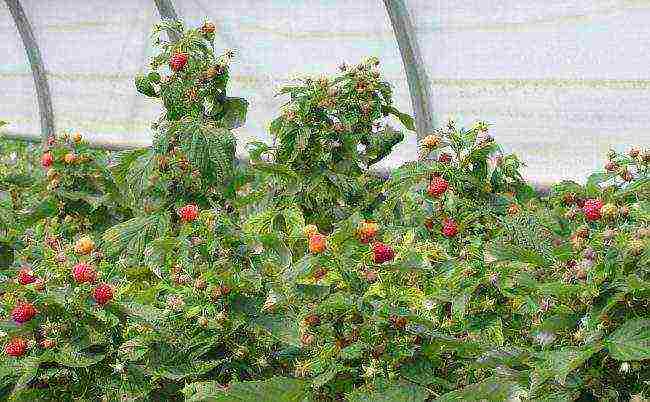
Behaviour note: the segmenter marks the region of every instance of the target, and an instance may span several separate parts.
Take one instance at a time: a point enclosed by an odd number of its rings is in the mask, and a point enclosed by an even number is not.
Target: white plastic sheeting
[[[31,69],[22,42],[11,15],[4,2],[0,2],[0,48],[3,56],[0,60],[0,120],[11,122],[11,129],[25,133],[38,133],[40,129],[40,124],[37,101]]]
[[[638,0],[409,0],[409,5],[432,84],[433,106],[439,116],[455,116],[466,122],[481,118],[493,123],[493,135],[510,150],[519,153],[528,164],[528,175],[540,181],[548,181],[560,178],[581,178],[602,164],[609,147],[624,149],[633,144],[650,146],[650,24],[650,2]]]
[[[434,109],[440,122],[451,115],[468,124],[479,118],[493,123],[495,137],[509,150],[520,153],[529,166],[527,176],[540,181],[579,177],[601,164],[608,147],[650,146],[650,24],[650,2],[639,0],[468,0],[407,0],[432,87]],[[240,150],[250,138],[268,139],[267,126],[284,100],[274,96],[276,87],[297,74],[332,73],[342,61],[353,63],[368,55],[380,57],[387,77],[394,83],[397,107],[412,112],[403,65],[383,2],[378,0],[181,0],[172,1],[179,16],[189,24],[199,24],[205,16],[217,24],[217,48],[236,48],[238,56],[232,70],[231,93],[250,99],[250,114],[246,126],[238,130]],[[159,17],[153,0],[21,0],[40,46],[51,88],[56,128],[78,129],[95,138],[119,143],[146,144],[151,135],[149,125],[159,112],[160,105],[137,94],[131,79],[144,66],[151,52],[150,27]],[[3,57],[0,61],[0,119],[10,121],[7,131],[37,135],[40,131],[34,84],[23,46],[4,1],[0,3],[0,41]],[[388,163],[392,166],[415,157],[415,136],[414,132]]]

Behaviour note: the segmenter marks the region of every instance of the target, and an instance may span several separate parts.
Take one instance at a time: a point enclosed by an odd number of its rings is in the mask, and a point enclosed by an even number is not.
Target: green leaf
[[[472,401],[505,401],[510,400],[523,391],[523,388],[513,381],[496,377],[491,377],[482,382],[470,385],[461,389],[447,393],[434,400],[434,402],[449,402]]]
[[[300,338],[300,332],[297,320],[293,320],[289,317],[286,317],[270,315],[270,316],[263,317],[257,320],[257,323],[267,330],[271,336],[279,341],[293,346],[300,347],[302,346]]]
[[[384,112],[391,114],[399,119],[402,124],[409,130],[414,131],[416,130],[415,123],[413,117],[407,114],[401,112],[394,107],[390,106],[384,106]]]
[[[143,94],[150,97],[157,97],[155,89],[152,83],[147,76],[141,75],[137,75],[135,78],[135,84],[138,91]]]
[[[119,305],[123,311],[126,315],[140,319],[148,323],[157,323],[165,319],[169,315],[166,311],[155,307],[150,305],[140,304],[133,302],[126,302]]]
[[[85,353],[82,351],[74,349],[71,345],[62,345],[58,350],[55,358],[56,362],[64,366],[77,368],[84,367],[89,367],[101,361],[105,358],[105,354],[93,354]]]
[[[412,384],[389,383],[385,385],[381,385],[371,392],[359,389],[353,392],[345,398],[347,402],[392,402],[396,401],[405,402],[422,402],[426,400],[428,393],[425,388]]]
[[[309,385],[305,380],[277,377],[265,381],[234,382],[230,384],[226,390],[216,382],[200,382],[187,385],[183,390],[187,402],[247,402],[251,401],[262,402],[301,402],[306,400],[309,394]]]
[[[169,225],[169,217],[164,214],[155,214],[150,216],[140,217],[136,217],[112,227],[103,234],[102,238],[106,252],[114,255],[127,250],[136,255],[140,255],[144,252],[146,243],[152,239],[161,235],[166,231]]]
[[[650,359],[650,319],[637,319],[626,322],[605,340],[605,347],[608,349],[609,353],[614,359],[622,361],[634,361]]]
[[[222,104],[223,110],[223,114],[221,117],[221,125],[226,128],[231,129],[239,128],[245,123],[248,107],[248,102],[242,98],[229,97],[224,100]]]
[[[368,158],[368,165],[374,164],[380,161],[390,154],[395,146],[404,140],[404,134],[387,126],[383,130],[376,133],[371,138],[371,143],[367,146],[366,151]]]
[[[540,360],[536,366],[535,371],[538,377],[538,382],[542,383],[547,379],[552,377],[559,383],[564,384],[569,373],[579,368],[594,354],[602,349],[602,345],[596,344],[580,348],[576,347],[564,347],[560,349],[541,352],[535,356]]]

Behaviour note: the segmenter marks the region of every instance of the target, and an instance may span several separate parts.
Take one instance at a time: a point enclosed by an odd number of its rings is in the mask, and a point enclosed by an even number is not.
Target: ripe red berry
[[[17,279],[19,284],[23,285],[27,285],[33,283],[37,280],[37,278],[30,269],[23,268],[18,272]]]
[[[93,266],[83,262],[81,262],[72,267],[72,274],[75,282],[80,283],[92,283],[96,281],[97,277],[97,272]]]
[[[42,155],[41,162],[42,166],[45,168],[46,168],[50,167],[53,163],[54,159],[51,153],[50,152],[46,152]]]
[[[454,237],[458,234],[458,226],[456,222],[452,219],[445,219],[442,224],[442,233],[444,236],[449,238]]]
[[[189,222],[193,221],[198,217],[198,213],[199,211],[198,206],[197,206],[193,204],[189,204],[187,205],[182,207],[178,210],[178,214],[183,222]]]
[[[104,305],[113,299],[113,290],[111,286],[105,283],[103,283],[96,287],[93,291],[92,295],[94,300],[100,305]]]
[[[178,71],[182,70],[185,66],[188,60],[188,55],[185,53],[176,53],[171,56],[169,63],[170,67],[172,71]]]
[[[389,246],[383,243],[378,242],[373,244],[372,248],[374,260],[375,263],[380,264],[390,261],[395,257],[395,253],[393,249]]]
[[[601,200],[597,199],[588,199],[587,201],[586,199],[582,208],[584,215],[585,213],[585,218],[589,221],[598,221],[601,217],[601,209],[604,204]]]
[[[28,345],[26,340],[22,338],[12,338],[5,346],[4,351],[8,356],[17,357],[23,356],[26,352]]]
[[[11,317],[16,323],[21,324],[30,321],[37,313],[37,311],[32,304],[28,303],[21,303],[14,308],[11,313]]]
[[[441,153],[438,158],[438,161],[445,164],[451,162],[452,158],[452,157],[450,154],[446,153]]]
[[[434,177],[430,182],[427,191],[429,195],[436,198],[439,197],[447,191],[448,187],[448,182],[444,178],[440,177]]]

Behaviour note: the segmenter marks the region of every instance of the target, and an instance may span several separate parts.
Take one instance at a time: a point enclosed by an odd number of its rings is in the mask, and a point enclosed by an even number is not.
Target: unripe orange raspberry
[[[514,215],[518,214],[521,210],[521,209],[518,204],[513,203],[508,207],[507,212],[510,215]]]
[[[46,349],[50,349],[56,346],[56,341],[51,339],[43,339],[39,344],[41,348]]]
[[[77,159],[76,155],[73,153],[67,153],[64,157],[64,162],[67,164],[73,164]]]
[[[205,34],[207,34],[214,33],[216,29],[215,24],[211,22],[206,21],[201,28],[201,31]]]
[[[365,221],[360,224],[358,231],[359,240],[364,243],[368,243],[374,238],[378,231],[378,223],[369,221]]]
[[[433,149],[437,148],[440,144],[441,140],[438,136],[431,134],[422,139],[421,144],[422,147],[428,149]]]
[[[327,246],[327,240],[326,236],[319,233],[315,233],[309,237],[309,251],[315,254],[321,253],[325,251]]]
[[[78,239],[74,246],[74,249],[75,253],[82,255],[87,255],[91,253],[94,249],[95,248],[95,244],[91,238],[89,237],[83,237],[79,239]]]

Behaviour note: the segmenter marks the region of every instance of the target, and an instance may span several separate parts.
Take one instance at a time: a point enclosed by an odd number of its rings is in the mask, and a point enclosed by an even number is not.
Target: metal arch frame
[[[434,130],[434,122],[430,82],[425,67],[412,21],[404,0],[383,0],[390,19],[406,73],[413,110],[415,115],[417,135],[418,140],[423,138]]]
[[[384,4],[389,16],[401,55],[407,78],[411,100],[416,122],[417,138],[421,139],[434,129],[434,123],[430,84],[424,65],[414,27],[404,0],[384,0]],[[55,133],[54,115],[49,85],[42,56],[31,25],[19,0],[5,0],[14,20],[24,45],[30,64],[37,94],[42,135],[44,139]],[[171,0],[153,0],[162,18],[177,20],[178,16]],[[174,32],[169,34],[175,36]]]
[[[55,133],[54,115],[51,94],[44,64],[38,44],[35,37],[34,32],[26,14],[19,0],[5,0],[21,37],[31,67],[38,103],[41,129],[41,133],[45,144],[47,143],[47,138]]]

